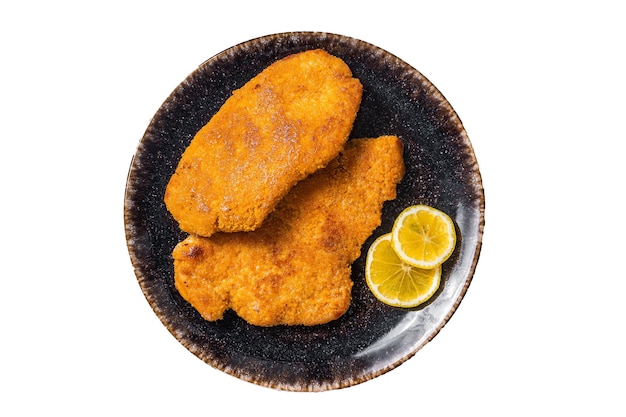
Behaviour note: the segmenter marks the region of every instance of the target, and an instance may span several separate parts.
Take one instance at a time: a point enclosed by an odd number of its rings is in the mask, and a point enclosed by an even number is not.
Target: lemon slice
[[[397,218],[392,229],[392,245],[399,258],[405,262],[420,268],[433,268],[441,264],[451,256],[456,243],[456,236],[454,224],[450,217],[442,211],[426,205],[417,205],[406,208]]]
[[[367,285],[376,298],[388,305],[407,308],[414,307],[428,300],[437,290],[440,284],[441,272],[441,265],[431,269],[423,269],[415,267],[404,262],[398,257],[392,246],[390,233],[378,237],[368,250],[365,273]]]

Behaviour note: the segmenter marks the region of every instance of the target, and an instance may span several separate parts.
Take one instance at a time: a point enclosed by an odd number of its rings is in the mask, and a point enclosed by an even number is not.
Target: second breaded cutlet
[[[167,207],[183,231],[208,237],[218,231],[234,232],[255,230],[295,183],[324,166],[338,154],[347,141],[361,100],[362,86],[342,60],[321,50],[310,50],[288,56],[272,64],[234,93],[210,120],[194,137],[182,157],[167,186],[164,199]]]
[[[385,136],[375,139],[350,140],[340,155],[327,166],[294,186],[260,228],[252,232],[218,233],[209,238],[191,235],[174,248],[175,286],[183,297],[208,321],[220,320],[229,307],[249,323],[260,326],[287,325],[313,325],[326,323],[342,316],[348,309],[351,299],[351,263],[360,256],[362,245],[380,223],[383,202],[395,198],[397,185],[404,173],[401,142],[396,136]]]

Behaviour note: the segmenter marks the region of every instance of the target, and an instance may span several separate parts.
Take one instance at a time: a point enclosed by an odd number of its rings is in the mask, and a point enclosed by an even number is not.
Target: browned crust
[[[351,140],[344,151],[324,169],[320,170],[294,187],[260,228],[252,232],[218,233],[209,238],[191,235],[174,249],[175,282],[177,290],[208,320],[218,320],[229,307],[250,323],[262,326],[303,324],[308,325],[322,324],[338,318],[348,309],[351,298],[351,264],[360,254],[363,243],[380,223],[383,202],[395,198],[396,186],[404,173],[401,142],[396,136],[386,136],[375,139]]]
[[[271,65],[235,92],[205,126],[197,133],[184,153],[166,189],[165,204],[184,231],[208,237],[217,231],[248,231],[256,229],[295,183],[324,166],[338,154],[347,140],[361,100],[362,86],[342,60],[321,50],[311,50],[289,56]]]

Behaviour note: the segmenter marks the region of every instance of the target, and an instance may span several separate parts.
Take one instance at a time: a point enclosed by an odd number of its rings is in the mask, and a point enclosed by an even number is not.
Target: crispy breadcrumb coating
[[[351,263],[359,257],[362,245],[380,223],[383,202],[395,198],[397,185],[404,173],[401,141],[393,135],[373,139],[350,140],[341,154],[326,167],[294,186],[260,228],[252,232],[218,233],[209,238],[191,235],[174,248],[175,285],[182,296],[206,319],[212,321],[220,319],[229,307],[249,323],[260,326],[287,325],[313,325],[325,323],[338,318],[346,312],[351,300]]]
[[[268,67],[235,92],[203,128],[197,133],[184,153],[167,187],[164,199],[168,209],[184,231],[208,237],[217,231],[248,231],[256,229],[295,183],[321,168],[338,155],[348,139],[361,100],[362,86],[342,60],[321,50],[310,50],[283,58]]]

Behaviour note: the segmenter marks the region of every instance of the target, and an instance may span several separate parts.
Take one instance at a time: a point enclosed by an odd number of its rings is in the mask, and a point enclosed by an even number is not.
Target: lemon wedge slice
[[[396,307],[410,308],[418,306],[429,299],[437,290],[440,284],[441,274],[441,265],[428,269],[422,269],[408,264],[399,258],[392,245],[391,233],[378,237],[370,247],[367,254],[365,275],[367,284],[374,296],[384,303]]]
[[[429,269],[440,265],[451,256],[456,244],[456,235],[454,223],[448,215],[441,211],[432,207],[424,205],[416,205],[404,209],[396,219],[391,234],[391,244],[400,259],[409,264],[419,268]]]

